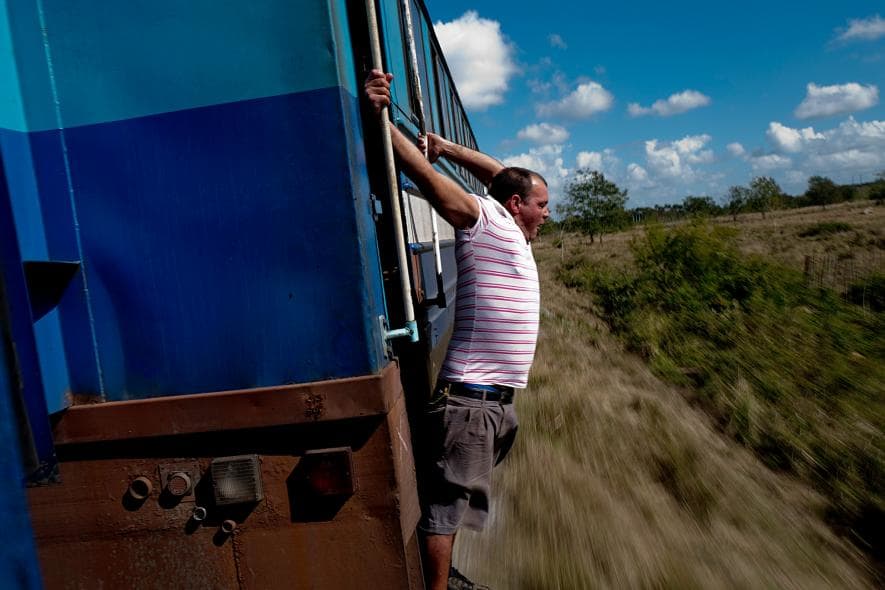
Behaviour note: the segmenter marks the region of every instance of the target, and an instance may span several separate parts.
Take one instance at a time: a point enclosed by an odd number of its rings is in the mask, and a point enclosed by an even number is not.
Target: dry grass
[[[764,255],[793,268],[802,269],[805,257],[827,255],[846,260],[851,259],[857,261],[862,268],[870,271],[881,268],[885,262],[885,207],[873,205],[870,201],[842,203],[830,206],[823,210],[817,207],[772,212],[764,221],[758,213],[739,216],[736,223],[721,217],[717,223],[727,223],[739,228],[739,245],[744,252]],[[800,237],[803,231],[816,225],[829,222],[840,222],[849,225],[852,229],[846,234],[828,234],[811,237]]]
[[[718,432],[702,412],[690,406],[682,392],[656,378],[639,357],[626,353],[592,312],[587,298],[558,284],[554,277],[562,250],[553,247],[553,237],[547,236],[535,247],[542,281],[542,331],[529,389],[517,399],[521,423],[519,439],[511,456],[495,473],[493,519],[486,533],[461,532],[456,549],[456,565],[475,579],[496,589],[660,588],[874,588],[873,574],[856,549],[834,535],[822,520],[824,500],[794,479],[768,471],[753,455]],[[778,253],[790,258],[790,233],[822,219],[784,212],[761,219],[738,219],[759,232],[786,236]],[[603,244],[587,248],[580,238],[566,238],[566,250],[581,249],[586,255],[628,264],[626,248],[631,232],[606,237]],[[862,216],[858,229],[876,237],[882,225],[882,209],[864,216],[847,205],[843,214]],[[755,247],[751,238],[744,246]]]
[[[885,264],[885,206],[876,206],[870,201],[852,201],[829,206],[825,209],[814,207],[770,212],[764,219],[757,213],[740,214],[735,222],[729,215],[717,218],[712,222],[738,229],[738,245],[743,252],[750,254],[761,254],[789,267],[802,270],[806,256],[832,255],[839,258],[856,260],[868,270],[882,269]],[[592,261],[630,264],[632,257],[627,246],[631,240],[644,232],[640,226],[623,232],[605,236],[602,243],[591,244],[588,237],[572,234],[564,235],[565,248],[557,250],[560,260],[577,253]],[[799,234],[818,223],[839,222],[848,224],[852,228],[849,235],[832,234],[802,238]],[[543,247],[561,239],[559,235],[545,235]]]

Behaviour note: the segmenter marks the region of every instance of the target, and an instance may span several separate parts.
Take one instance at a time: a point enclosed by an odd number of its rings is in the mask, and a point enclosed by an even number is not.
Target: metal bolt
[[[166,484],[166,489],[172,496],[181,497],[190,493],[192,489],[192,481],[190,477],[187,473],[178,471],[169,475]]]
[[[147,478],[143,476],[139,476],[130,483],[128,490],[129,495],[134,499],[141,501],[150,496],[153,486],[151,481]]]
[[[193,509],[191,517],[196,522],[202,522],[208,517],[208,513],[205,507],[198,506]]]

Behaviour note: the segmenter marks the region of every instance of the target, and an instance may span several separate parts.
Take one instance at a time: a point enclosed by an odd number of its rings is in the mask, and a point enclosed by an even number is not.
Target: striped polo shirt
[[[539,287],[537,270],[530,245],[510,213],[500,204],[490,197],[471,195],[480,204],[480,214],[474,227],[456,232],[456,252],[458,279],[454,330],[439,377],[448,381],[499,385],[525,389],[534,355],[538,330],[539,308]]]

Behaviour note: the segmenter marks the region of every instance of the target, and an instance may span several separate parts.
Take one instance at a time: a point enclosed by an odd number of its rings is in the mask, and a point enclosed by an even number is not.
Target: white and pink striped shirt
[[[479,217],[474,227],[456,232],[456,253],[458,276],[454,331],[439,376],[447,381],[499,385],[525,389],[534,355],[538,331],[539,307],[539,287],[537,270],[530,245],[509,212],[492,198],[472,195],[480,205]]]

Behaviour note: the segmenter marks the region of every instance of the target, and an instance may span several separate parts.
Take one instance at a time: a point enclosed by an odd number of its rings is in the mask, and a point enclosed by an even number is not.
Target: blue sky
[[[481,148],[508,163],[538,169],[547,176],[555,203],[573,170],[582,166],[600,170],[629,192],[631,207],[681,201],[685,195],[709,195],[719,199],[731,185],[748,183],[753,176],[773,176],[788,193],[803,193],[810,175],[823,174],[839,182],[866,181],[885,168],[885,28],[885,5],[868,1],[764,2],[749,0],[740,3],[662,2],[597,3],[557,0],[529,4],[518,0],[474,2],[425,0]]]

